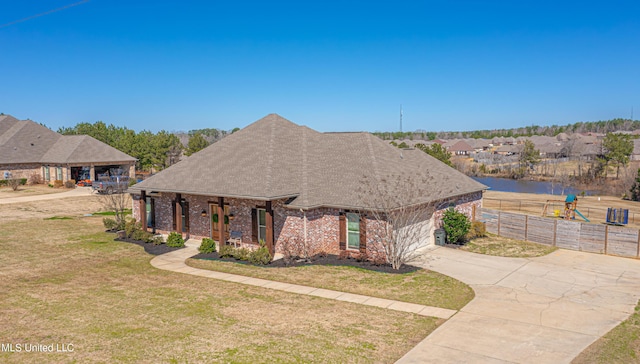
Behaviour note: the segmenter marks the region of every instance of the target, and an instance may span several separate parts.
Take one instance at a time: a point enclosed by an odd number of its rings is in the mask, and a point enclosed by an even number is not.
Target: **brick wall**
[[[453,204],[456,211],[464,213],[471,221],[473,218],[474,205],[476,210],[482,207],[482,192],[477,192],[469,194],[462,195],[450,200],[444,201],[438,204],[438,207],[434,213],[435,228],[442,228],[442,217],[444,213],[449,207],[450,204]]]
[[[12,165],[5,165],[0,167],[0,179],[4,178],[4,172],[7,171],[11,173],[13,178],[29,178],[33,174],[37,174],[42,176],[42,168],[40,164],[14,164]]]
[[[339,209],[323,208],[310,210],[304,213],[299,210],[289,209],[284,206],[284,200],[277,200],[272,202],[274,229],[275,252],[280,253],[292,247],[299,254],[305,243],[310,255],[322,252],[339,255]],[[266,208],[265,201],[228,198],[223,201],[229,204],[229,213],[235,217],[229,221],[229,230],[242,232],[242,245],[251,248],[258,246],[252,240],[252,208]],[[181,195],[189,204],[189,230],[191,238],[211,237],[211,214],[209,203],[217,203],[217,197],[190,195]],[[418,223],[424,234],[423,240],[416,243],[422,246],[433,244],[433,230],[441,225],[441,216],[451,203],[455,203],[455,208],[471,217],[473,206],[481,208],[482,192],[459,196],[456,200],[442,202],[439,209],[435,211],[432,220],[427,217]],[[175,194],[163,193],[159,197],[155,197],[156,232],[167,233],[173,230],[173,213]],[[371,217],[364,217],[366,221],[367,239],[367,254],[378,255],[383,251],[373,232],[377,229],[384,229],[385,222],[376,220]],[[139,204],[134,200],[133,215],[136,219],[140,219]],[[305,214],[306,218],[306,241],[305,238]],[[201,216],[204,209],[206,216]]]

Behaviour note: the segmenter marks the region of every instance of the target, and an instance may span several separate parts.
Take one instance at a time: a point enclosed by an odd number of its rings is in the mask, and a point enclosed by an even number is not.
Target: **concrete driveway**
[[[463,281],[474,289],[477,297],[397,362],[402,363],[568,363],[588,346],[631,315],[640,296],[640,261],[631,259],[565,250],[559,250],[545,257],[533,258],[508,258],[494,257],[445,248],[436,248],[428,254],[429,258],[423,266]]]

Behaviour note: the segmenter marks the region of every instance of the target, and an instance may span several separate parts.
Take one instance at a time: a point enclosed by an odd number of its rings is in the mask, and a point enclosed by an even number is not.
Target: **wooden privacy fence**
[[[617,226],[592,224],[582,222],[519,214],[481,208],[476,210],[476,220],[484,222],[488,232],[505,237],[544,244],[566,249],[628,257],[640,258],[640,232],[636,229]]]

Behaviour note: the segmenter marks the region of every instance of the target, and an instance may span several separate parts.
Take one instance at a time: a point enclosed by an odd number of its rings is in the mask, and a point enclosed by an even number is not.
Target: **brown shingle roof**
[[[427,176],[433,177],[426,189],[431,192],[424,195],[422,201],[405,201],[411,203],[427,202],[482,190],[486,187],[418,150],[401,150],[368,133],[320,133],[304,126],[297,125],[275,114],[271,114],[263,118],[131,188],[131,192],[147,191],[176,192],[203,195],[271,200],[281,198],[296,197],[288,206],[292,208],[311,208],[323,206],[342,208],[360,208],[365,207],[358,190],[365,175],[376,176],[380,179],[388,175]],[[400,186],[389,186],[391,190]]]
[[[68,163],[99,163],[134,162],[134,158],[112,147],[89,136],[83,135],[63,136],[39,124],[29,120],[20,121],[8,115],[2,115],[0,119],[0,164],[39,163],[63,164]]]

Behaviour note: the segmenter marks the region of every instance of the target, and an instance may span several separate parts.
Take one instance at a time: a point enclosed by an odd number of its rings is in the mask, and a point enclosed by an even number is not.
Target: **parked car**
[[[92,187],[93,191],[96,191],[101,194],[106,194],[121,193],[127,190],[129,183],[129,176],[120,175],[112,176],[100,176],[98,181],[92,182]]]

